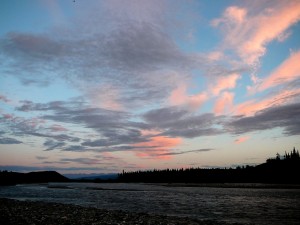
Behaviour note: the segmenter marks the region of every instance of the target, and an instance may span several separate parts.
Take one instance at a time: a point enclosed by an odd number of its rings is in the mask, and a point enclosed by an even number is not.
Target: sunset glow
[[[201,167],[229,167],[240,164],[260,164],[269,157],[300,146],[300,0],[217,1],[129,0],[90,1],[30,0],[26,1],[2,0],[0,10],[0,170],[26,171],[39,170],[55,170],[64,174],[81,173],[112,173],[150,169]]]

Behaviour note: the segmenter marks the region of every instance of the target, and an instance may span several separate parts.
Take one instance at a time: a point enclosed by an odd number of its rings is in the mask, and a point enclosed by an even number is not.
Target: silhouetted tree
[[[244,182],[252,182],[275,183],[296,183],[300,184],[300,176],[294,171],[300,171],[300,160],[299,153],[295,148],[289,153],[286,152],[282,158],[278,152],[275,158],[268,158],[265,163],[255,166],[237,166],[236,169],[228,168],[230,169],[224,168],[223,169],[217,168],[213,169],[189,168],[171,169],[159,170],[155,169],[146,171],[124,172],[118,175],[118,182],[150,182],[148,183],[160,182],[164,183],[171,182],[180,183],[184,182],[189,183],[203,183]]]

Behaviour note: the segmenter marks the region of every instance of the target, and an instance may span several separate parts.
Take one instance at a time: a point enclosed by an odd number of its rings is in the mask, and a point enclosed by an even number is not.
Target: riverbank
[[[133,225],[208,225],[220,225],[225,223],[223,222],[194,220],[189,218],[183,218],[166,216],[143,213],[131,213],[123,211],[108,210],[84,207],[67,204],[24,201],[13,200],[13,199],[0,198],[0,224],[5,225],[48,225],[58,224],[65,225],[126,225],[124,224]]]
[[[155,185],[159,185],[167,187],[200,187],[219,188],[239,188],[239,189],[243,188],[250,189],[248,188],[255,189],[300,189],[300,184],[278,184],[258,183],[161,183],[159,184],[153,184]]]

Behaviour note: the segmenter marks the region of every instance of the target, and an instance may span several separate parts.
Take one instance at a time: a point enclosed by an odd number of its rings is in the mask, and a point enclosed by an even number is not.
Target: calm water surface
[[[160,185],[138,184],[112,184],[106,183],[102,184],[84,183],[49,183],[51,184],[29,185],[20,185],[9,187],[0,187],[0,197],[12,198],[22,200],[34,200],[51,202],[68,203],[84,206],[90,206],[99,208],[123,210],[137,212],[144,212],[167,215],[180,216],[195,218],[202,220],[215,220],[219,221],[257,224],[300,224],[300,189],[284,189],[240,188],[189,187],[168,187]]]

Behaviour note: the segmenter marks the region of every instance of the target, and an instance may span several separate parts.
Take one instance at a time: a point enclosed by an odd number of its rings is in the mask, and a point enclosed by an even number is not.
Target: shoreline
[[[163,183],[165,184],[160,184],[161,186],[172,187],[198,187],[217,188],[243,188],[248,189],[246,188],[257,189],[300,189],[300,184],[281,184],[263,183]]]
[[[75,205],[58,203],[52,203],[37,201],[22,201],[5,198],[0,198],[0,224],[7,225],[31,225],[35,224],[50,225],[56,224],[71,225],[113,225],[111,224],[118,225],[124,224],[135,225],[140,225],[144,224],[151,225],[210,225],[233,224],[238,225],[238,223],[228,223],[210,220],[199,220],[188,218],[160,215],[145,213],[135,213],[118,210],[110,210],[79,206]]]

